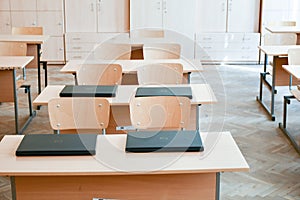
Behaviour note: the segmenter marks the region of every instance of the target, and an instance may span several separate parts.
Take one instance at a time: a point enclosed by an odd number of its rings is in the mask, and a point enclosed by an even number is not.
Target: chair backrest
[[[111,60],[130,60],[131,54],[131,46],[130,44],[126,44],[112,43],[106,42],[98,45],[94,48],[94,58],[98,59]]]
[[[138,29],[136,30],[132,30],[130,33],[130,37],[133,38],[163,38],[164,36],[164,31],[160,29]]]
[[[190,115],[191,105],[190,101],[187,97],[165,96],[158,96],[154,97],[144,97],[132,98],[130,102],[130,116],[131,122],[133,127],[137,129],[154,129],[158,130],[163,129],[183,129],[188,127]]]
[[[155,64],[150,64],[139,67],[137,70],[138,83],[141,85],[158,84],[181,84],[183,79],[183,68],[182,64],[176,63],[159,63]]]
[[[101,98],[84,98],[78,97],[80,98],[55,98],[50,100],[48,106],[48,110],[50,122],[52,129],[60,131],[63,130],[86,130],[90,129],[95,130],[104,129],[108,126],[110,110],[110,105],[107,99]]]
[[[144,44],[143,49],[143,53],[144,59],[179,59],[180,57],[181,52],[181,48],[180,44],[170,43],[154,43],[152,44]]]
[[[296,26],[296,21],[272,21],[274,22],[268,22],[268,24],[267,22],[268,26]]]
[[[43,35],[43,27],[12,27],[12,34],[15,35]]]
[[[83,64],[80,69],[77,73],[77,77],[78,85],[116,85],[121,84],[122,78],[122,67],[118,64]]]
[[[265,34],[264,37],[264,45],[296,45],[297,41],[297,35],[293,33],[274,33],[270,34]]]
[[[27,52],[27,44],[22,42],[0,42],[0,56],[26,56]]]
[[[288,64],[291,65],[300,65],[300,49],[289,49],[288,52]]]

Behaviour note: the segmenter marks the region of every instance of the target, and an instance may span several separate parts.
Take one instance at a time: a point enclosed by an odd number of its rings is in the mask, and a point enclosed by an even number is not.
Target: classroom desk
[[[141,85],[119,85],[117,90],[116,97],[112,98],[107,98],[111,105],[111,110],[109,126],[106,131],[106,133],[116,133],[116,126],[121,130],[126,130],[126,128],[131,126],[129,111],[129,103],[131,98],[134,97],[136,89]],[[199,129],[199,118],[200,106],[203,104],[212,104],[218,102],[209,84],[190,84],[192,91],[193,97],[191,100],[191,114],[189,122],[189,127],[186,129],[192,130]],[[33,101],[33,105],[39,106],[48,105],[49,100],[53,98],[58,98],[60,92],[64,87],[64,85],[48,85],[37,98]],[[167,85],[172,87],[186,87],[186,85]],[[148,85],[152,87],[154,85]],[[117,133],[120,133],[124,131],[118,132]]]
[[[272,121],[275,121],[274,107],[275,95],[277,92],[275,87],[278,86],[285,86],[289,85],[289,75],[281,66],[287,64],[288,49],[296,48],[300,48],[300,45],[284,45],[282,46],[261,46],[257,47],[265,54],[265,59],[263,72],[261,73],[260,74],[260,86],[259,95],[257,98],[257,100],[263,107],[268,113],[271,117]],[[264,104],[262,95],[263,91],[263,85],[264,83],[271,92],[271,102],[270,109]],[[273,56],[272,77],[272,83],[269,83],[266,78],[271,73],[267,72],[267,57],[269,56]]]
[[[286,96],[284,96],[283,113],[283,122],[281,123],[279,123],[279,127],[285,134],[291,142],[294,147],[299,154],[300,154],[300,144],[299,146],[300,140],[297,142],[294,136],[290,132],[287,128],[287,105],[291,103],[291,99],[298,99],[296,100],[300,101],[300,91],[298,88],[294,89],[292,89],[292,85],[290,84],[290,90],[292,95]],[[300,80],[300,65],[283,65],[283,67],[290,75],[290,83],[293,83],[292,82],[293,77],[294,77],[298,80]]]
[[[272,33],[296,33],[297,35],[297,45],[299,45],[300,43],[300,27],[298,26],[270,26],[266,27],[266,30],[270,31]]]
[[[97,141],[96,156],[74,156],[30,157],[16,157],[15,152],[23,136],[5,136],[0,143],[0,175],[11,177],[13,197],[14,200],[51,200],[55,199],[74,200],[92,200],[92,198],[127,199],[138,200],[169,199],[176,200],[183,199],[196,200],[203,199],[208,200],[219,199],[220,177],[220,172],[249,171],[249,166],[229,132],[224,132],[212,133],[201,133],[201,137],[205,148],[204,152],[168,153],[125,153],[125,147],[126,135],[119,134],[113,135],[99,135]]]
[[[90,60],[70,60],[60,71],[60,72],[67,73],[72,73],[75,77],[75,81],[77,84],[76,74],[80,68],[82,64],[120,64],[122,68],[123,73],[129,76],[127,77],[123,76],[122,80],[122,84],[131,84],[135,85],[138,84],[137,79],[137,68],[142,66],[145,65],[159,63],[177,63],[182,64],[183,68],[183,83],[190,83],[190,74],[194,72],[199,72],[203,71],[203,68],[201,63],[200,60],[173,59],[164,59],[144,60],[106,60],[94,59]]]
[[[35,114],[32,110],[31,105],[29,105],[29,111],[30,109],[29,117],[26,122],[21,129],[22,130],[19,130],[18,109],[18,100],[17,89],[18,85],[17,81],[16,72],[17,69],[22,69],[29,63],[33,60],[33,56],[0,56],[0,83],[1,93],[0,102],[14,102],[15,120],[15,124],[16,134],[22,134],[34,116]],[[11,84],[7,83],[11,82]]]
[[[34,56],[34,58],[28,66],[29,67],[31,66],[38,69],[38,93],[42,92],[41,91],[41,72],[40,68],[41,62],[41,44],[43,44],[49,37],[50,36],[42,35],[1,35],[0,33],[0,41],[4,41],[11,42],[9,41],[16,42],[22,42],[27,43],[27,55],[30,56]]]

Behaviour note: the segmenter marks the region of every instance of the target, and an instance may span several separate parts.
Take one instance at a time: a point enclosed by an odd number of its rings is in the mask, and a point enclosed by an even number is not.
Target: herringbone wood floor
[[[205,67],[205,71],[200,74],[194,74],[191,82],[196,83],[208,82],[212,86],[219,102],[213,106],[205,105],[202,106],[200,119],[201,123],[200,128],[203,131],[230,131],[235,139],[251,168],[250,172],[242,173],[225,173],[221,174],[221,200],[233,200],[237,199],[250,200],[256,199],[273,200],[293,200],[300,199],[300,157],[292,147],[287,139],[278,128],[278,124],[282,119],[282,96],[289,93],[287,87],[278,87],[279,91],[276,97],[276,112],[277,118],[275,122],[269,120],[265,112],[254,98],[258,95],[259,77],[259,72],[262,68],[261,66],[251,65],[230,65],[214,66],[210,65]],[[4,103],[0,107],[0,133],[1,137],[6,134],[14,134],[14,116],[12,104]],[[33,133],[47,133],[51,132],[48,120],[47,107],[42,107],[24,134]],[[289,107],[289,113],[290,117],[288,126],[296,133],[300,135],[299,113],[300,103],[294,100]],[[50,80],[50,84],[60,84],[73,83],[73,76],[58,73],[59,67],[50,67],[49,72]],[[7,200],[11,199],[9,178],[4,177],[0,177],[0,200]],[[27,100],[25,95],[19,92],[21,108],[21,120],[26,117],[27,111],[26,106]],[[33,85],[34,95],[36,95],[35,87],[36,73],[35,69],[28,69],[28,74],[29,82]],[[265,92],[266,101],[270,100],[269,93]]]

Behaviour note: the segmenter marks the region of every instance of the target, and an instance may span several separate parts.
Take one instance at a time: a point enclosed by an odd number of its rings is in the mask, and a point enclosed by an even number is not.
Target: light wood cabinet
[[[131,30],[143,28],[158,28],[173,31],[179,34],[185,35],[194,40],[195,28],[195,22],[196,18],[195,14],[196,4],[196,0],[131,0],[130,5],[130,28]]]
[[[196,59],[199,59],[204,62],[250,62],[257,63],[259,59],[259,52],[257,47],[260,41],[260,33],[197,33],[196,36],[196,42],[195,55]]]
[[[45,35],[49,35],[51,38],[42,45],[43,51],[42,58],[50,63],[63,63],[65,59],[64,52],[64,40],[63,36],[64,32],[64,0],[1,0],[0,5],[0,33],[11,33],[11,27],[22,27],[27,26],[29,27],[42,26]],[[2,10],[6,9],[6,11]]]
[[[259,0],[242,0],[244,1],[236,0],[212,0],[208,1],[204,0],[197,0],[197,32],[258,32],[259,20]]]
[[[66,26],[66,32],[124,32],[128,31],[129,27],[129,0],[74,0],[65,0]]]

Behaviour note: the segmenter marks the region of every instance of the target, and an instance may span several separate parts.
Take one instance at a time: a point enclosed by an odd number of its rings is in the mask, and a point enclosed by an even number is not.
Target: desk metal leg
[[[15,178],[14,177],[10,177],[11,190],[12,196],[12,200],[16,200],[16,191],[15,182]]]
[[[20,131],[19,130],[18,110],[18,102],[17,87],[16,72],[15,68],[13,71],[13,85],[14,101],[15,119],[15,126],[16,134],[22,134],[29,124],[33,118],[36,114],[35,110],[33,113],[32,109],[31,98],[30,87],[28,86],[23,86],[28,94],[29,110],[29,117],[26,121],[24,125],[22,127]]]
[[[196,130],[200,130],[200,108],[201,104],[198,104],[197,108],[196,109]]]
[[[217,172],[216,175],[216,200],[219,200],[220,198],[220,172]]]
[[[275,94],[277,93],[275,88],[276,64],[276,59],[274,56],[273,63],[272,80],[272,84],[268,84],[270,83],[266,80],[266,76],[269,74],[266,71],[267,54],[266,56],[265,54],[264,72],[260,73],[260,88],[259,95],[257,98],[257,100],[263,107],[268,113],[271,117],[271,121],[275,121],[274,107],[275,99]],[[271,90],[271,102],[270,109],[264,104],[263,99],[263,84],[267,84],[266,85],[269,90]]]
[[[38,67],[37,65],[38,75],[38,94],[42,93],[41,92],[41,73],[40,64],[41,66],[40,58],[41,44],[37,44],[37,63]]]
[[[191,79],[190,75],[191,77],[191,72],[188,72],[188,76],[187,83],[190,84]]]
[[[283,119],[283,123],[279,123],[279,127],[290,141],[294,147],[296,151],[300,154],[300,147],[295,140],[293,136],[287,129],[287,105],[291,103],[291,99],[295,99],[295,97],[293,96],[284,96],[284,102]]]

